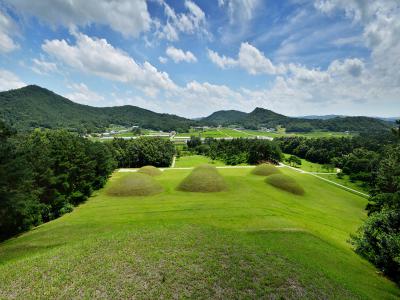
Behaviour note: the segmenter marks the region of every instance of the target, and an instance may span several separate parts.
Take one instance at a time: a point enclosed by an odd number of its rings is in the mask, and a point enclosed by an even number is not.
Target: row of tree
[[[278,163],[282,158],[282,153],[278,145],[272,141],[259,139],[250,139],[240,138],[231,140],[206,138],[203,143],[199,137],[192,136],[187,145],[190,151],[210,157],[213,160],[220,160],[229,165],[237,165],[242,163],[255,164],[265,162]]]
[[[139,167],[150,164],[156,166],[170,166],[174,153],[174,147],[170,141],[157,138],[141,138],[129,141],[121,140],[115,140],[109,143],[94,142],[74,134],[59,130],[34,131],[28,134],[18,134],[11,128],[0,122],[0,241],[42,223],[56,218],[72,210],[74,206],[84,201],[96,190],[104,186],[109,176],[116,167]]]

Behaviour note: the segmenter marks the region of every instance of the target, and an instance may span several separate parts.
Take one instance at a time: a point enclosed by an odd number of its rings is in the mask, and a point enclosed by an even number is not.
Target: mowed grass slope
[[[252,175],[249,169],[218,169],[228,185],[228,190],[216,193],[189,193],[175,190],[179,184],[192,170],[166,170],[155,179],[165,190],[160,194],[143,197],[116,197],[107,195],[106,191],[118,183],[127,174],[117,173],[112,177],[104,190],[100,191],[73,212],[0,245],[0,298],[28,299],[33,298],[147,298],[286,298],[395,299],[400,297],[400,291],[394,284],[377,273],[376,269],[351,251],[346,241],[350,233],[356,230],[364,218],[365,199],[335,187],[309,175],[282,168],[282,173],[293,177],[307,192],[302,196],[296,196],[264,183],[265,177]]]

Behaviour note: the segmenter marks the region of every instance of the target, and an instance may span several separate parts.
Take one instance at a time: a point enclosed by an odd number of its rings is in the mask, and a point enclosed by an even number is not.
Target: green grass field
[[[334,173],[336,169],[332,168],[326,169],[323,165],[316,163],[311,162],[304,159],[301,159],[302,164],[297,167],[297,168],[308,172],[327,173]],[[284,154],[285,159],[286,158],[290,157],[290,154]]]
[[[15,298],[19,299],[124,298],[156,299],[161,298],[238,298],[365,299],[395,299],[400,297],[400,288],[379,274],[373,266],[354,253],[347,242],[350,233],[354,232],[366,216],[364,210],[366,200],[324,182],[308,174],[302,174],[286,168],[280,170],[294,179],[306,190],[303,196],[294,195],[265,183],[263,176],[251,175],[249,168],[219,169],[226,182],[228,190],[216,193],[192,193],[177,191],[176,187],[192,170],[166,170],[155,179],[165,189],[162,193],[150,196],[117,197],[106,194],[127,174],[115,173],[105,187],[71,213],[0,244],[0,299]]]
[[[187,156],[177,157],[176,160],[175,166],[176,168],[180,168],[195,167],[204,164],[208,164],[216,166],[222,166],[226,165],[222,162],[217,160],[213,161],[209,158],[201,155],[189,155],[191,156]]]

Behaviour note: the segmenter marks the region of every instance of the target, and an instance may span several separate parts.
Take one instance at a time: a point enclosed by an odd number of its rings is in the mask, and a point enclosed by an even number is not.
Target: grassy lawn
[[[361,192],[366,193],[368,194],[369,192],[367,188],[363,186],[361,182],[351,182],[348,175],[343,175],[345,176],[341,179],[336,176],[337,175],[331,174],[319,174],[319,176],[330,180],[343,185],[345,186]]]
[[[250,169],[218,169],[228,185],[228,191],[216,193],[194,193],[177,191],[176,187],[191,171],[168,169],[155,179],[163,188],[163,193],[145,197],[115,197],[108,193],[127,173],[115,173],[106,186],[73,212],[0,244],[0,299],[75,298],[139,298],[143,299],[174,298],[231,298],[374,299],[399,299],[400,291],[392,282],[381,276],[373,266],[353,253],[346,241],[350,233],[355,231],[365,217],[365,199],[335,187],[309,175],[282,168],[283,173],[295,179],[305,190],[304,196],[296,196],[267,184],[262,176],[249,175]]]
[[[208,164],[216,166],[222,166],[226,165],[222,162],[217,160],[213,161],[209,158],[205,156],[199,155],[191,155],[189,156],[184,156],[177,158],[176,159],[175,167],[179,168],[188,167],[195,167],[204,164]]]
[[[335,172],[335,169],[326,169],[320,164],[311,162],[304,159],[301,159],[302,164],[297,168],[308,172],[316,172],[321,173],[319,172],[327,173],[331,173]],[[291,157],[290,156],[290,154],[284,154],[285,158]]]

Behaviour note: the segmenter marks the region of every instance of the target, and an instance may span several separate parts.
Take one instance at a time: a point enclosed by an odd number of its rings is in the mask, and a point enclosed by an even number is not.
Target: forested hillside
[[[249,113],[245,113],[237,111],[222,111],[216,112],[200,121],[217,125],[222,125],[226,126],[231,125],[237,125],[252,129],[257,129],[261,127],[271,127],[273,128],[279,125],[286,128],[286,132],[309,132],[315,130],[337,131],[338,132],[350,131],[361,132],[386,130],[391,127],[389,123],[378,119],[367,117],[336,117],[328,119],[312,119],[288,117],[263,108],[257,108]]]
[[[0,93],[0,118],[10,125],[20,130],[28,130],[39,127],[57,129],[61,128],[81,132],[101,132],[111,124],[126,126],[138,125],[143,128],[167,131],[187,132],[191,126],[199,126],[203,125],[214,126],[221,125],[225,126],[232,125],[241,126],[250,129],[258,129],[262,127],[275,127],[279,125],[286,128],[286,132],[309,132],[315,130],[365,132],[387,130],[391,123],[373,118],[363,117],[339,117],[326,120],[297,118],[288,117],[263,108],[257,108],[248,113],[233,110],[219,111],[207,117],[197,121],[188,119],[174,115],[157,113],[134,106],[104,107],[93,107],[75,103],[46,89],[32,85],[19,89]]]
[[[111,124],[114,124],[127,126],[138,125],[145,128],[168,131],[172,130],[187,131],[194,122],[190,120],[173,115],[156,113],[148,110],[133,106],[107,107],[93,107],[75,103],[46,89],[32,85],[19,89],[0,93],[0,119],[4,119],[9,124],[16,128],[25,130],[39,127],[50,128],[62,128],[77,131],[89,132],[96,131],[102,131]]]

